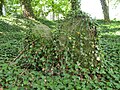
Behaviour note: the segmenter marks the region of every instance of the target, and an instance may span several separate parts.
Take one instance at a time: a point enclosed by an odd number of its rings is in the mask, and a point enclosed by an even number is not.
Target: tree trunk
[[[29,18],[34,18],[34,15],[31,4],[31,0],[20,0],[22,4],[23,16]]]
[[[109,6],[107,4],[106,0],[100,0],[101,2],[101,4],[104,16],[104,20],[109,22],[110,21],[109,12]]]
[[[2,9],[4,4],[4,0],[0,0],[0,16],[4,14],[3,13]]]
[[[54,22],[55,19],[55,12],[54,7],[55,9],[54,4],[54,0],[52,2],[52,7],[53,17],[52,18]]]

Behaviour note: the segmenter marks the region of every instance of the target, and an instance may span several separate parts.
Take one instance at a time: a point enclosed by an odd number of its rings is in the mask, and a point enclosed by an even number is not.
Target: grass
[[[74,75],[72,76],[66,73],[63,77],[59,76],[44,76],[42,72],[38,72],[33,70],[22,69],[18,66],[14,65],[11,65],[7,62],[12,62],[13,60],[19,53],[23,48],[23,44],[24,44],[23,40],[25,36],[27,30],[33,27],[33,25],[38,24],[42,24],[38,21],[30,20],[24,18],[20,19],[16,18],[10,18],[0,17],[0,86],[10,90],[30,90],[28,89],[35,90],[84,90],[119,90],[120,88],[120,39],[120,21],[111,21],[111,23],[105,23],[102,21],[98,21],[99,27],[98,31],[99,33],[99,43],[101,47],[100,49],[102,53],[103,58],[103,62],[101,68],[102,69],[95,68],[97,69],[93,69],[93,75],[94,79],[90,79],[90,77],[86,74],[90,73],[84,69],[80,72],[86,73],[84,78],[82,78],[83,80],[79,77]],[[42,22],[49,27],[53,27],[55,24],[52,22],[47,22],[46,20]],[[99,80],[97,80],[97,77],[99,77]],[[40,19],[40,21],[42,20],[44,19]]]

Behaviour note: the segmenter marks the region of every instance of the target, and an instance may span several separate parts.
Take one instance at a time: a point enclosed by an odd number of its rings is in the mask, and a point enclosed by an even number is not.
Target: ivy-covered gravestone
[[[96,25],[95,21],[91,19],[88,15],[80,11],[81,12],[73,13],[73,12],[69,15],[63,21],[62,19],[62,23],[58,23],[58,28],[57,28],[53,30],[44,30],[44,28],[35,30],[31,31],[28,35],[26,44],[28,44],[28,46],[24,52],[19,59],[18,64],[19,65],[24,68],[33,69],[38,70],[36,71],[41,71],[46,75],[61,75],[64,73],[70,73],[74,74],[80,72],[81,70],[81,68],[85,68],[89,69],[89,67],[94,67],[98,66],[98,59],[97,40]]]
[[[85,67],[94,66],[92,67],[97,66],[99,59],[98,52],[97,47],[98,49],[97,42],[98,44],[97,39],[97,25],[95,21],[96,20],[94,20],[85,13],[81,11],[77,12],[70,12],[66,19],[63,20],[59,27],[61,27],[59,28],[63,30],[60,30],[61,34],[59,38],[61,41],[63,43],[68,46],[71,51],[74,52],[73,59],[75,63],[79,62],[80,66]]]

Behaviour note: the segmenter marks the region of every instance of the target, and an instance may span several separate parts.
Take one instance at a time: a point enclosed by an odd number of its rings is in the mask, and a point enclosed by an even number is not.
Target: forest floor
[[[25,37],[26,33],[27,30],[31,28],[35,28],[32,26],[41,24],[42,27],[47,29],[55,27],[55,23],[50,21],[40,19],[39,21],[25,19],[11,18],[0,17],[0,87],[9,88],[8,90],[29,90],[30,88],[34,88],[32,90],[42,90],[62,90],[75,90],[73,89],[82,90],[120,90],[120,21],[112,21],[109,23],[105,23],[101,20],[98,21],[99,26],[98,30],[99,34],[99,43],[101,47],[100,49],[102,53],[103,61],[102,67],[99,71],[96,69],[94,70],[95,72],[100,74],[100,81],[95,79],[90,79],[86,76],[82,82],[81,83],[78,79],[73,76],[69,79],[69,75],[62,78],[58,76],[57,77],[46,77],[41,73],[33,70],[31,71],[27,71],[26,69],[22,69],[14,65],[12,66],[8,63],[12,62],[23,48],[23,41]],[[47,78],[48,82],[45,82],[46,78]],[[76,83],[73,83],[75,79]],[[29,88],[29,89],[25,89],[25,88]],[[21,87],[18,89],[16,88]]]

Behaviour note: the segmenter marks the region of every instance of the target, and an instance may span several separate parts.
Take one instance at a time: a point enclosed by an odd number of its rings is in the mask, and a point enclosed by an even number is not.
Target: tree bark
[[[55,12],[54,7],[55,9],[54,4],[54,0],[52,2],[52,7],[53,17],[52,18],[54,22],[55,19]]]
[[[33,10],[31,4],[31,0],[20,0],[22,5],[23,15],[24,17],[31,18],[35,18],[34,15]]]
[[[107,4],[106,0],[100,0],[101,2],[101,4],[104,16],[104,20],[109,22],[110,21],[109,12],[109,6]]]
[[[4,14],[3,13],[2,9],[4,4],[4,0],[0,0],[0,16]]]

